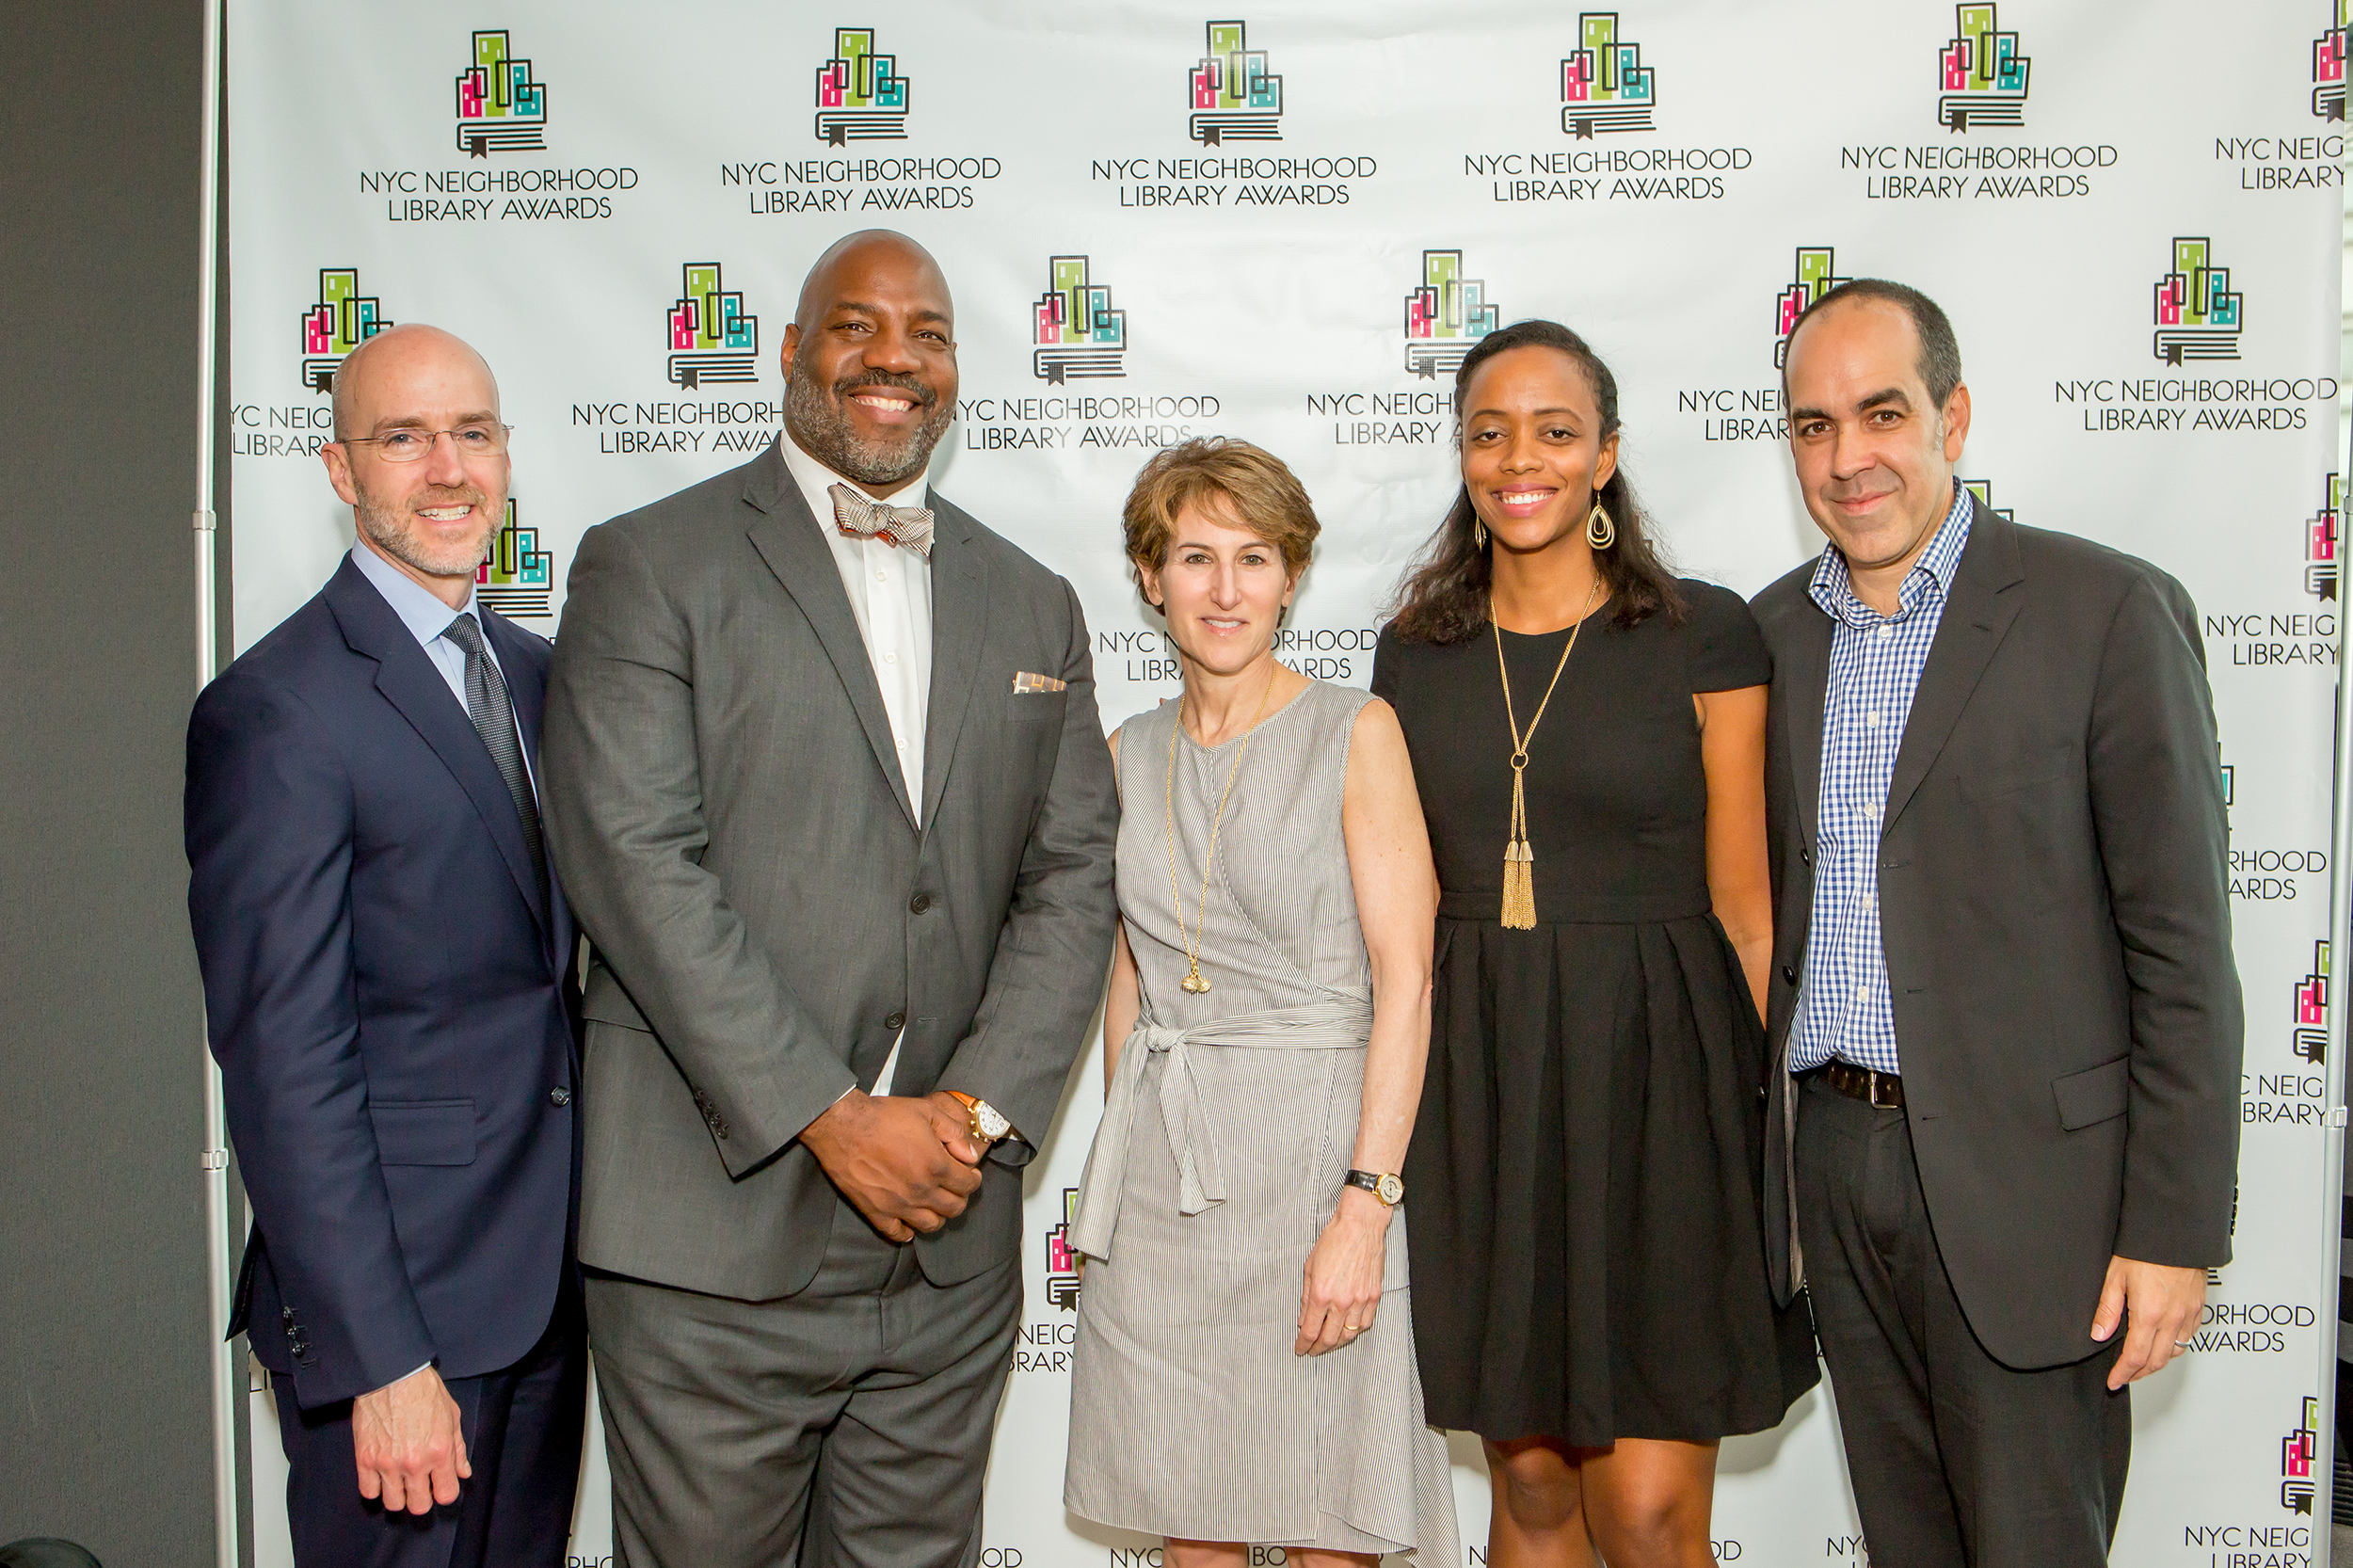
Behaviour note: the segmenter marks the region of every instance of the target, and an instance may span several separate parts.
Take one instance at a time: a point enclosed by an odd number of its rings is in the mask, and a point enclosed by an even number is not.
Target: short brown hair
[[[1127,552],[1134,568],[1160,570],[1164,565],[1178,516],[1189,506],[1214,508],[1281,552],[1288,577],[1295,578],[1307,566],[1321,526],[1303,485],[1282,460],[1250,442],[1213,436],[1192,439],[1158,452],[1141,470],[1122,511]]]

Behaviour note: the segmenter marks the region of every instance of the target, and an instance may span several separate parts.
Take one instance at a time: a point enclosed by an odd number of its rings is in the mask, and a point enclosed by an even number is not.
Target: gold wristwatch
[[[947,1092],[966,1107],[969,1114],[969,1126],[973,1137],[984,1145],[993,1144],[1011,1131],[1011,1124],[1002,1114],[985,1101],[968,1094],[952,1090]]]
[[[1401,1203],[1404,1195],[1404,1185],[1400,1175],[1393,1173],[1378,1173],[1351,1169],[1345,1176],[1344,1185],[1360,1188],[1371,1192],[1385,1205],[1393,1208]]]

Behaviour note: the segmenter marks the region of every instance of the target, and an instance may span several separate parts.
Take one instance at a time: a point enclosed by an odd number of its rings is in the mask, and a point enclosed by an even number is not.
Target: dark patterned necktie
[[[880,539],[894,546],[906,548],[927,560],[934,531],[934,513],[928,508],[893,506],[875,501],[847,485],[836,484],[827,488],[834,506],[838,529],[846,536]]]
[[[539,814],[523,758],[508,693],[497,664],[488,657],[479,625],[472,616],[459,615],[443,633],[465,651],[465,696],[472,723],[488,748],[516,807],[533,867],[544,885],[546,872]]]

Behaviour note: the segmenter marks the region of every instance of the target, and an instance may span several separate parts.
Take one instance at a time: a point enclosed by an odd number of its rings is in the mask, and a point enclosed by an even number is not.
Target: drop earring
[[[1586,532],[1589,545],[1595,551],[1607,551],[1614,545],[1617,536],[1614,521],[1597,499],[1588,516]]]
[[[1474,535],[1475,546],[1479,549],[1483,551],[1487,544],[1487,534],[1482,521],[1474,518]]]

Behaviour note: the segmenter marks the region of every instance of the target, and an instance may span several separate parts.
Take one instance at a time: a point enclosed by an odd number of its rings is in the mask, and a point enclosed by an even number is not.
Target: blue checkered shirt
[[[1952,579],[1969,536],[1969,495],[1956,484],[1954,505],[1899,587],[1897,614],[1885,617],[1854,596],[1844,558],[1834,545],[1826,548],[1810,584],[1810,597],[1834,621],[1823,724],[1813,902],[1801,986],[1793,1018],[1789,1070],[1801,1073],[1834,1058],[1890,1074],[1899,1072],[1897,1042],[1881,936],[1878,879],[1882,818],[1909,712],[1938,630]]]

